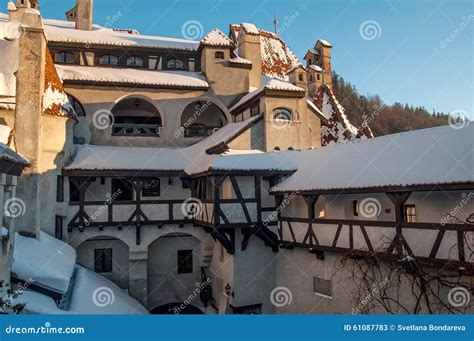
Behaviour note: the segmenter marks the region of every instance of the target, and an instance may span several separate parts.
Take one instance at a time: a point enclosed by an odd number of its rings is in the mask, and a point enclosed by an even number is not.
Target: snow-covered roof
[[[258,35],[260,33],[256,26],[254,24],[250,23],[242,23],[241,25],[245,32],[245,33],[249,34]]]
[[[44,29],[48,42],[56,42],[77,43],[87,45],[106,45],[126,47],[166,48],[170,49],[191,50],[197,50],[200,41],[195,41],[176,38],[143,35],[137,34],[131,34],[126,31],[118,31],[98,25],[93,25],[91,31],[79,30],[75,30],[75,23],[61,20],[43,19]]]
[[[294,174],[272,188],[272,191],[315,191],[357,189],[384,187],[399,187],[423,185],[437,185],[459,183],[474,183],[474,150],[473,145],[474,124],[462,129],[454,129],[449,126],[438,127],[356,141],[352,143],[332,145],[312,150],[281,153],[296,165],[298,169]]]
[[[286,79],[286,74],[289,69],[301,64],[295,53],[291,49],[278,35],[268,31],[260,30],[254,24],[244,23],[240,25],[231,24],[231,32],[236,43],[238,46],[239,32],[242,27],[247,34],[260,35],[260,42],[262,74],[270,77],[274,77],[282,79]]]
[[[201,41],[201,44],[204,45],[216,47],[231,47],[234,45],[232,41],[221,31],[216,28],[215,28],[209,32]]]
[[[329,118],[321,112],[314,102],[314,100],[310,97],[308,97],[307,100],[308,107],[319,115],[323,117],[324,119],[328,120]]]
[[[251,88],[250,91],[237,101],[228,111],[232,112],[244,104],[252,100],[257,96],[261,94],[266,90],[275,91],[287,91],[291,92],[304,93],[305,89],[296,86],[289,82],[282,80],[274,78],[270,78],[266,76],[262,76],[262,81],[261,81],[263,85],[259,88]]]
[[[332,43],[331,45],[327,40],[322,39],[318,39],[318,42],[322,44],[321,45],[325,46],[326,47],[332,47]]]
[[[238,56],[237,57],[231,58],[229,61],[229,62],[238,64],[242,64],[251,65],[252,63],[253,62],[247,59],[242,58]]]
[[[308,68],[312,69],[317,72],[322,72],[323,70],[320,66],[312,64],[308,66],[310,67]]]
[[[160,71],[136,69],[130,68],[127,69],[123,68],[119,69],[107,67],[95,67],[72,65],[56,65],[57,69],[60,76],[63,81],[79,81],[110,84],[123,84],[140,85],[156,87],[188,88],[199,89],[207,89],[209,86],[202,73],[197,72],[175,71]]]
[[[12,273],[18,278],[57,293],[63,294],[67,292],[74,269],[76,258],[76,251],[69,245],[41,231],[38,239],[24,236],[19,233],[15,233],[15,243],[12,267]]]
[[[24,157],[18,153],[14,151],[4,143],[0,142],[0,160],[5,160],[19,165],[23,167],[27,167],[31,165],[30,164],[28,160]]]
[[[0,19],[0,53],[1,57],[0,68],[0,95],[4,98],[14,99],[16,92],[16,78],[15,73],[18,69],[19,55],[19,36],[20,24],[17,22],[8,22]],[[1,103],[4,99],[0,99]]]
[[[174,171],[179,172],[184,171],[189,174],[192,174],[207,170],[211,162],[218,155],[211,155],[206,152],[212,148],[227,143],[261,117],[257,116],[242,122],[228,124],[210,136],[199,142],[191,146],[184,148],[124,147],[88,145],[79,146],[73,162],[64,169],[67,170],[121,170],[146,171],[150,170],[159,171]]]
[[[20,304],[26,304],[22,313],[33,314],[147,314],[148,312],[139,302],[131,297],[114,283],[101,275],[93,272],[80,266],[76,266],[71,289],[68,293],[69,299],[66,310],[61,309],[52,298],[41,293],[28,289],[19,294],[16,298],[12,298],[11,305]]]

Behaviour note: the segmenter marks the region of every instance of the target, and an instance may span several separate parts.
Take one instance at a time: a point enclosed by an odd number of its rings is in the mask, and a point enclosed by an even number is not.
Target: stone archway
[[[148,250],[147,273],[147,302],[149,308],[153,308],[167,304],[186,301],[195,291],[196,287],[201,282],[201,241],[192,235],[186,234],[168,234],[157,239],[149,245]],[[196,295],[194,304],[199,303],[199,295]],[[190,305],[194,302],[188,302]]]
[[[184,137],[205,137],[210,135],[228,123],[227,117],[218,105],[208,100],[201,100],[199,101],[195,101],[187,105],[183,111],[181,117],[181,126],[184,131]]]
[[[112,136],[141,136],[143,137],[150,136],[160,136],[160,129],[163,125],[162,117],[159,111],[151,101],[141,96],[129,96],[118,101],[112,109]]]
[[[79,244],[76,249],[77,255],[77,263],[91,270],[99,273],[117,284],[120,288],[127,289],[129,286],[129,248],[127,244],[121,240],[113,237],[103,236],[88,239]]]

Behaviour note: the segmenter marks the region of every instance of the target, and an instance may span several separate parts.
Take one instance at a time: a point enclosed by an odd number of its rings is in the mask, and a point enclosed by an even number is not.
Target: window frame
[[[60,175],[57,175],[56,190],[56,201],[61,203],[64,202],[64,176]]]
[[[417,222],[417,218],[416,205],[414,204],[407,204],[405,205],[404,206],[404,221],[408,223],[415,223]]]
[[[333,298],[333,288],[332,281],[330,280],[326,280],[326,279],[314,276],[313,279],[313,290],[314,294],[323,297],[331,299]],[[329,284],[328,287],[330,288],[321,288],[321,284]],[[323,290],[325,289],[330,289],[328,290]]]
[[[57,215],[55,215],[55,238],[61,240],[63,240],[63,233],[64,221],[64,217]]]
[[[184,61],[179,58],[171,58],[166,61],[166,69],[169,70],[185,70]],[[177,66],[179,61],[179,64],[180,62],[182,67],[178,68]],[[170,65],[171,62],[171,67]]]
[[[131,55],[133,56],[128,56],[126,60],[126,66],[132,68],[142,69],[145,68],[145,59],[139,56]],[[141,61],[141,66],[139,65],[137,65],[137,61]],[[129,62],[131,60],[133,61],[130,65]]]
[[[216,51],[214,55],[216,59],[225,59],[225,55],[223,51]]]
[[[94,249],[94,271],[97,273],[109,273],[113,272],[113,249],[111,248],[101,248],[97,249]]]
[[[116,55],[110,54],[104,54],[99,57],[99,65],[102,66],[109,66],[113,67],[114,66],[118,66],[119,64],[119,59]],[[103,63],[102,61],[105,56],[107,59],[107,63]],[[111,63],[112,57],[116,59],[116,63]]]
[[[284,121],[293,122],[294,120],[293,113],[291,109],[286,108],[282,107],[278,107],[278,108],[273,109],[272,114],[272,120],[277,121],[275,120],[280,120]],[[276,117],[278,115],[286,115],[289,117],[284,118]]]
[[[143,197],[159,197],[161,194],[161,183],[160,178],[149,178],[151,179],[146,179],[146,181],[143,187],[142,186],[141,195]],[[153,181],[157,182],[157,190],[154,192],[148,188],[145,188],[149,182],[151,182]]]
[[[55,52],[54,57],[54,63],[61,64],[75,64],[76,58],[76,57],[74,54],[74,53],[66,51],[58,51],[60,52]],[[57,56],[62,56],[61,60],[58,60]],[[71,61],[68,61],[68,56],[73,58],[69,60]]]
[[[134,190],[133,186],[127,179],[123,178],[112,178],[111,181],[111,195],[115,197],[114,201],[133,201],[134,199]],[[118,186],[117,182],[120,182],[122,186]],[[126,190],[124,191],[123,189],[125,186]],[[123,191],[121,192],[123,193],[119,193],[119,190]],[[114,195],[117,193],[119,195]],[[125,198],[123,197],[126,196]]]

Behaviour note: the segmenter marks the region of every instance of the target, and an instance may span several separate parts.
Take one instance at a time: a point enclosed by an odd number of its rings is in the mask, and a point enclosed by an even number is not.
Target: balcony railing
[[[120,123],[115,123],[112,128],[112,135],[115,136],[154,136],[158,137],[160,134],[160,129],[161,125],[157,124],[142,124]]]
[[[200,125],[192,125],[188,127],[181,127],[184,131],[184,136],[187,137],[205,137],[210,136],[218,130],[221,128],[219,127],[208,126]]]

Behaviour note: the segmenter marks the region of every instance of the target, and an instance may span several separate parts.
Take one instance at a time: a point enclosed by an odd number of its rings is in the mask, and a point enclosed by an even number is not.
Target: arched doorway
[[[149,101],[144,98],[132,96],[121,100],[116,104],[112,110],[113,119],[112,134],[114,136],[140,136],[144,137],[149,136],[159,136],[162,125],[162,118],[156,107]]]
[[[184,132],[184,137],[204,137],[212,135],[217,130],[227,124],[227,118],[223,111],[215,104],[208,100],[209,101],[199,101],[193,102],[186,106],[181,116],[181,126]]]
[[[192,305],[187,305],[183,303],[171,303],[163,305],[154,308],[150,310],[150,314],[204,314],[200,309]]]
[[[195,294],[196,289],[201,281],[201,252],[200,242],[197,238],[189,234],[173,233],[159,238],[150,244],[148,248],[147,273],[147,300],[149,309],[167,304],[178,302],[184,302],[192,295],[195,301],[187,303],[200,306],[200,296]]]
[[[113,237],[104,236],[89,239],[81,243],[77,248],[77,263],[87,268],[100,274],[114,282],[120,287],[124,289],[129,288],[129,248],[127,244],[120,240]]]

